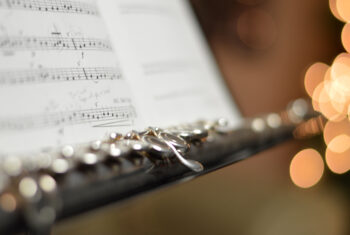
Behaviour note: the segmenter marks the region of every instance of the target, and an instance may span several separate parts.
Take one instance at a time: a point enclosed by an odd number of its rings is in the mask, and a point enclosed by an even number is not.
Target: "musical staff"
[[[130,125],[131,121],[136,117],[136,114],[133,106],[129,105],[128,106],[112,107],[91,109],[71,111],[52,113],[34,116],[26,117],[16,117],[12,118],[0,119],[0,130],[4,131],[7,130],[17,130],[32,129],[63,126],[79,124],[91,123],[95,127],[114,127],[121,126]]]
[[[106,40],[101,39],[83,38],[75,38],[56,36],[58,37],[0,37],[0,51],[17,50],[92,50],[111,51],[112,49],[110,42]]]
[[[98,9],[97,9],[96,5],[90,3],[86,3],[78,1],[58,0],[44,0],[46,1],[40,0],[0,0],[0,8],[27,10],[35,11],[48,12],[67,13],[78,14],[95,15],[99,15]]]
[[[95,68],[59,68],[37,69],[28,70],[0,71],[0,86],[22,85],[27,84],[33,84],[55,82],[78,81],[89,81],[112,80],[118,80],[123,78],[120,72],[117,68],[101,67],[97,67]]]

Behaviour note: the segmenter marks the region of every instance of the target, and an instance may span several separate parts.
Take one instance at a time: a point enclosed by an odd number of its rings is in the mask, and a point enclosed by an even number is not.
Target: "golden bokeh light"
[[[329,102],[330,100],[330,98],[327,92],[327,87],[329,82],[327,81],[322,81],[322,82],[318,84],[314,90],[314,91],[312,95],[312,99],[318,102],[318,103],[322,103]]]
[[[304,82],[306,91],[312,99],[312,105],[315,111],[319,112],[328,120],[323,129],[323,134],[324,140],[327,146],[325,154],[325,160],[329,169],[336,174],[343,174],[350,170],[350,53],[341,53],[334,60],[331,67],[321,62],[313,64],[306,72]],[[304,188],[310,187],[316,184],[322,176],[324,169],[323,159],[317,151],[313,149],[306,149],[298,153],[293,159],[290,166],[290,176],[293,182],[298,186]],[[329,6],[334,16],[342,21],[347,22],[343,28],[341,37],[342,43],[346,51],[350,52],[350,0],[329,0]],[[308,128],[307,126],[299,132],[303,133],[303,131],[307,134]]]
[[[349,22],[350,20],[350,1],[348,0],[336,0],[336,7],[337,11],[342,19],[347,22]]]
[[[329,0],[329,6],[332,13],[338,20],[343,21],[345,20],[340,16],[340,15],[337,8],[337,0]]]
[[[320,112],[320,107],[318,101],[317,101],[314,99],[312,99],[312,106],[314,110]]]
[[[327,95],[331,101],[335,103],[344,105],[344,103],[346,103],[348,99],[348,94],[347,94],[343,91],[343,87],[341,87],[341,85],[338,81],[337,79],[328,79],[327,77],[328,73],[326,73],[326,75],[324,83],[325,92],[327,92]],[[341,110],[345,109],[343,108],[345,107],[341,107]]]
[[[337,174],[342,174],[347,172],[350,168],[350,155],[349,151],[348,151],[341,153],[336,153],[327,148],[326,153],[326,162],[328,166],[331,171]]]
[[[327,64],[322,63],[318,62],[310,66],[306,72],[304,82],[305,88],[307,92],[310,97],[312,96],[316,87],[323,81],[327,71],[329,67]]]
[[[328,145],[329,150],[335,153],[343,153],[350,149],[350,136],[343,134],[337,136],[330,141]],[[350,159],[350,156],[349,157]]]
[[[332,80],[336,82],[338,86],[339,92],[344,92],[345,95],[349,95],[350,89],[350,54],[344,53],[342,53],[335,59],[332,65],[331,74]]]
[[[317,111],[321,112],[327,119],[334,121],[339,121],[343,120],[346,116],[346,110],[345,106],[346,100],[341,93],[334,89],[333,82],[327,80],[321,82],[315,89],[312,96],[313,102],[313,108]]]
[[[333,82],[327,82],[325,81],[323,89],[320,95],[320,110],[327,119],[333,121],[339,121],[343,120],[346,116],[346,111],[345,106],[346,100],[342,93],[338,92],[333,85]]]
[[[343,120],[347,117],[346,116],[344,112],[339,112],[334,106],[333,102],[330,101],[328,102],[319,103],[319,107],[321,112],[327,119],[331,121],[338,122]]]
[[[335,57],[335,58],[333,62],[333,63],[337,61],[338,60],[345,58],[346,60],[346,58],[350,58],[350,54],[345,52],[343,52],[341,53]]]
[[[350,52],[350,23],[347,23],[343,28],[341,37],[342,41],[342,43],[345,49],[349,52]]]
[[[344,119],[344,120],[340,122],[336,122],[328,121],[325,126],[323,134],[325,143],[328,145],[332,139],[333,139],[337,136],[342,135],[340,134],[345,134],[349,136],[350,136],[350,123],[348,120]]]
[[[312,96],[312,105],[314,109],[315,110],[321,112],[320,107],[321,95],[323,91],[324,87],[324,81],[323,81],[317,85],[313,92],[311,98]],[[323,98],[324,100],[324,97]]]
[[[328,67],[328,69],[324,77],[324,81],[331,81],[332,77],[331,79],[331,67]]]
[[[290,176],[294,184],[302,188],[308,188],[313,186],[318,183],[322,176],[324,171],[324,163],[322,158],[320,154],[316,150],[310,149],[305,149],[296,154],[291,162],[290,167]]]

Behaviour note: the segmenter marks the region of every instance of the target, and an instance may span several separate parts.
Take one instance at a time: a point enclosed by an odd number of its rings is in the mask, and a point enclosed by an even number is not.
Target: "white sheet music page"
[[[203,119],[213,119],[225,116],[237,124],[240,120],[240,116],[227,90],[211,56],[188,4],[186,0],[0,0],[0,1],[0,156],[33,152],[46,148],[53,148],[67,144],[75,144],[87,142],[99,138],[112,131],[124,132],[134,129],[141,129],[150,125],[163,127]]]
[[[194,121],[198,119],[213,119],[221,117],[229,118],[234,124],[240,122],[240,115],[224,85],[223,79],[218,72],[214,62],[187,1],[183,0],[99,0],[98,2],[112,39],[119,54],[121,63],[131,85],[140,112],[147,125],[165,126]]]
[[[122,73],[100,12],[95,1],[55,0],[18,0],[14,1],[0,0],[0,151],[0,155],[33,151],[48,147],[55,147],[69,143],[80,143],[103,137],[106,132],[116,129],[120,131],[130,130],[138,121],[130,89]]]

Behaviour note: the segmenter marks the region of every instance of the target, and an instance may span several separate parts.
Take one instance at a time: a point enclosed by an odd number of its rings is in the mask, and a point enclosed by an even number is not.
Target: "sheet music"
[[[215,119],[223,116],[238,124],[240,116],[216,68],[215,63],[199,30],[188,4],[185,0],[8,0],[0,0],[0,156],[16,153],[24,153],[67,144],[83,143],[102,137],[110,131],[126,132],[132,129],[142,129],[150,125],[164,127],[202,119]]]
[[[79,14],[95,15],[99,15],[98,9],[97,9],[95,4],[91,2],[72,1],[66,0],[9,0],[0,0],[0,8],[16,9],[33,11],[50,12],[68,13]]]
[[[70,81],[88,81],[113,80],[123,79],[120,70],[114,67],[74,67],[72,68],[45,68],[22,70],[18,69],[14,70],[4,70],[0,72],[0,86],[10,86],[33,83],[65,82]]]
[[[123,69],[128,77],[140,111],[144,120],[147,125],[166,126],[203,119],[213,119],[221,117],[225,117],[232,120],[234,125],[240,122],[240,115],[227,90],[204,40],[189,5],[187,0],[99,0],[100,11],[105,20],[112,39],[113,44],[119,53]]]
[[[16,37],[6,36],[0,38],[0,48],[5,51],[6,50],[17,51],[24,50],[26,51],[31,50],[42,51],[55,50],[53,51],[62,50],[87,51],[88,50],[105,51],[113,51],[108,41],[99,39],[87,38],[61,37],[59,31],[53,34],[59,35],[60,36],[50,37],[24,37],[26,36]]]
[[[116,129],[122,131],[130,130],[139,120],[130,89],[119,65],[117,53],[112,46],[106,27],[95,1],[89,0],[70,1],[66,0],[0,0],[0,155],[29,152],[48,147],[55,147],[65,144],[70,144],[86,142],[101,137],[108,132]]]

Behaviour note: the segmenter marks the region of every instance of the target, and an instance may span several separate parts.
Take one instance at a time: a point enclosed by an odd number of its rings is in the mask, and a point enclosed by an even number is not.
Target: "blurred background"
[[[290,178],[290,165],[293,157],[302,149],[313,147],[322,153],[325,147],[321,137],[303,141],[292,140],[275,147],[252,158],[184,184],[178,185],[125,202],[121,205],[111,206],[59,223],[54,229],[53,234],[171,234],[237,234],[244,235],[257,234],[261,235],[300,234],[330,234],[335,235],[350,234],[349,218],[349,176],[335,174],[326,168],[320,182],[313,187],[305,189],[296,186]],[[343,24],[332,15],[328,0],[192,0],[191,3],[216,58],[225,80],[245,117],[284,109],[287,103],[294,99],[307,96],[304,86],[304,76],[310,65],[318,61],[330,64],[337,55],[344,50],[340,38]]]

